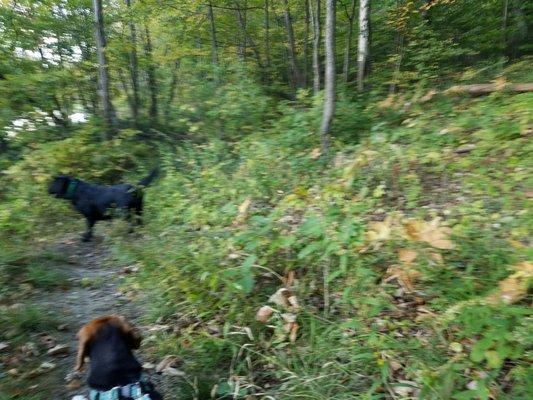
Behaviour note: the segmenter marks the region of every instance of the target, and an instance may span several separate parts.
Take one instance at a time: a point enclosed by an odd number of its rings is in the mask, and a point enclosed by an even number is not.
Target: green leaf
[[[320,242],[312,242],[311,244],[307,246],[298,253],[298,259],[302,259],[315,252],[321,247],[322,243]]]

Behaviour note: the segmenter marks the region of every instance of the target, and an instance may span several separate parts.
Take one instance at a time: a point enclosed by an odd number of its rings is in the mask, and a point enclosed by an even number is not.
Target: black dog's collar
[[[76,179],[72,179],[74,180],[70,180],[65,194],[65,198],[68,199],[72,199],[76,191],[79,184],[79,181]]]

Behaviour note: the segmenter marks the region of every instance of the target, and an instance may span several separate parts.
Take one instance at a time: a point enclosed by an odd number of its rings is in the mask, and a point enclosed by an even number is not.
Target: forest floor
[[[23,299],[24,304],[38,304],[40,309],[52,318],[54,322],[46,329],[39,329],[30,334],[23,344],[15,345],[4,343],[7,347],[0,351],[0,359],[7,368],[7,373],[10,379],[3,380],[4,384],[0,384],[0,399],[14,395],[26,399],[52,398],[57,399],[69,399],[76,395],[89,395],[84,379],[67,381],[67,375],[73,371],[77,347],[76,331],[85,323],[98,316],[113,314],[121,314],[138,325],[141,309],[139,303],[133,300],[134,293],[121,291],[121,286],[127,274],[134,273],[135,268],[119,267],[110,260],[110,250],[101,237],[96,237],[93,242],[84,243],[73,235],[61,238],[58,242],[44,246],[42,252],[48,256],[53,255],[56,262],[49,266],[63,283],[57,288],[33,288],[30,295]],[[161,377],[156,376],[154,381],[159,381],[159,391],[164,383]],[[140,326],[144,334],[155,327]],[[49,354],[52,348],[60,349],[56,355]],[[22,303],[17,303],[11,308],[24,307]],[[139,355],[141,362],[147,362],[146,357]]]

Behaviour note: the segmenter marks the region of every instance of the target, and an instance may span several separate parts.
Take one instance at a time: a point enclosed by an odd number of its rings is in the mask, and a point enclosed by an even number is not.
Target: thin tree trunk
[[[137,42],[137,36],[136,27],[130,15],[129,19],[130,41],[131,48],[129,53],[130,73],[132,92],[131,101],[130,106],[132,115],[135,125],[138,125],[139,103],[139,94],[138,71]],[[131,12],[131,0],[125,0],[127,6],[129,11]]]
[[[237,18],[237,21],[242,31],[237,36],[238,43],[237,50],[237,54],[239,58],[244,61],[246,58],[246,17],[242,15],[240,3],[235,2],[235,10]]]
[[[212,62],[213,66],[218,66],[218,47],[216,33],[216,29],[213,10],[212,3],[210,0],[207,6],[208,8],[208,17],[210,24],[210,33],[212,50],[211,54]]]
[[[149,30],[147,26],[145,26],[145,50],[146,56],[148,60],[147,73],[148,83],[150,94],[150,101],[149,116],[152,123],[155,124],[157,123],[158,108],[157,89],[157,85],[154,62],[153,60],[151,38]]]
[[[238,3],[236,3],[238,22],[241,27],[243,35],[243,42],[244,46],[243,51],[245,55],[247,44],[249,44],[254,54],[254,56],[260,69],[264,68],[263,67],[259,50],[255,42],[252,37],[248,34],[246,22],[246,14],[242,12],[241,8]]]
[[[270,70],[270,25],[269,4],[269,0],[265,0],[265,45],[266,67],[268,71],[266,72],[270,73],[269,68]]]
[[[317,95],[321,88],[320,53],[321,30],[320,23],[320,0],[316,0],[316,8],[313,7],[312,2],[309,2],[310,8],[310,12],[313,29],[313,54],[312,58],[313,70],[313,91],[314,95]]]
[[[369,56],[369,43],[370,29],[369,25],[370,7],[370,0],[360,0],[359,17],[359,29],[358,52],[357,62],[358,66],[357,81],[358,91],[364,91],[364,80],[368,72],[367,72]]]
[[[305,0],[305,25],[304,32],[303,51],[303,55],[304,61],[302,82],[304,87],[308,86],[308,69],[309,62],[308,64],[309,46],[309,33],[310,23],[309,4],[310,0]]]
[[[353,23],[355,12],[356,1],[352,0],[349,13],[347,9],[346,12],[348,20],[348,24],[345,45],[344,53],[343,70],[343,74],[344,82],[347,83],[349,78],[350,57],[350,53],[352,45],[353,29]]]
[[[108,72],[108,65],[105,53],[106,43],[102,7],[102,0],[93,0],[93,7],[95,23],[95,32],[98,66],[98,94],[102,105],[103,117],[107,127],[104,137],[104,139],[109,139],[116,125],[116,115],[110,97],[110,88]]]
[[[324,105],[321,129],[321,145],[323,154],[327,155],[329,144],[329,135],[332,121],[335,111],[335,77],[336,73],[335,68],[335,15],[336,7],[335,0],[326,0],[325,44],[326,59],[325,80],[325,94]]]
[[[502,27],[502,50],[504,55],[506,54],[507,46],[507,33],[508,13],[508,0],[504,0],[503,3]]]
[[[127,80],[122,69],[123,68],[118,68],[117,71],[119,80],[123,90],[126,96],[130,109],[133,109],[133,99],[128,86],[127,81]]]
[[[172,77],[169,89],[169,92],[164,113],[165,117],[165,121],[168,121],[172,104],[174,100],[175,96],[176,88],[178,81],[178,76],[177,72],[180,66],[180,60],[176,60],[172,73]]]
[[[403,60],[404,50],[404,36],[400,30],[400,28],[398,28],[396,39],[397,59],[396,61],[391,84],[389,88],[389,93],[396,93],[398,88],[401,66]]]
[[[301,75],[296,56],[296,50],[294,34],[291,16],[289,7],[288,0],[284,0],[285,8],[285,23],[287,32],[289,57],[291,65],[292,73],[292,85],[295,89],[301,87]]]

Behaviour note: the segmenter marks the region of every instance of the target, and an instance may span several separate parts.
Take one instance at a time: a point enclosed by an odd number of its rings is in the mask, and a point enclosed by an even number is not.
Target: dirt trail
[[[109,250],[99,237],[89,243],[81,243],[78,238],[66,238],[54,245],[52,251],[65,257],[69,261],[56,266],[58,272],[66,276],[69,282],[68,288],[62,290],[46,291],[36,291],[28,300],[39,305],[43,309],[52,313],[66,327],[34,336],[34,341],[51,340],[55,343],[69,346],[68,354],[62,357],[43,355],[39,356],[39,362],[51,362],[56,366],[53,370],[38,375],[27,383],[31,393],[38,394],[38,398],[44,395],[48,398],[56,400],[71,399],[75,394],[87,395],[88,391],[83,378],[82,386],[74,389],[68,389],[65,377],[68,373],[72,372],[75,360],[77,342],[76,333],[80,326],[98,316],[109,314],[120,314],[135,322],[141,314],[135,303],[130,301],[119,291],[119,287],[124,278],[122,269],[112,265],[108,262]],[[138,353],[138,357],[142,360],[142,355]]]

